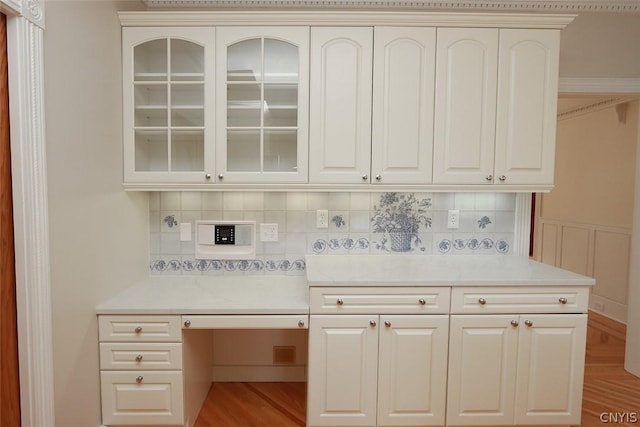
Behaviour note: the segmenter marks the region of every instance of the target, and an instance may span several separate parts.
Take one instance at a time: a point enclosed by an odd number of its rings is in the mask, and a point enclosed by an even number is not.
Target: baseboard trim
[[[626,340],[626,332],[627,328],[625,324],[617,320],[600,313],[593,310],[589,310],[588,317],[588,327],[593,328],[601,332],[603,332],[617,339],[624,341]]]

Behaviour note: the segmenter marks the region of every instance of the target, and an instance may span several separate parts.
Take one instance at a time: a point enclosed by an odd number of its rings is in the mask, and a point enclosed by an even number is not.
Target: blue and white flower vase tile
[[[379,204],[374,206],[374,211],[371,220],[371,229],[372,233],[384,234],[388,239],[388,247],[385,243],[384,248],[393,252],[408,252],[420,247],[421,243],[419,232],[428,230],[432,225],[431,198],[417,198],[414,193],[401,193],[389,192],[380,194]]]
[[[180,216],[180,212],[175,212],[161,211],[160,216],[161,221],[160,228],[161,232],[179,232],[179,224],[181,220]]]

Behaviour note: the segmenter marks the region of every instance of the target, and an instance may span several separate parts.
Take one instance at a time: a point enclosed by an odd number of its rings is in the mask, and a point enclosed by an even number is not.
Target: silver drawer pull
[[[377,324],[378,323],[374,320],[370,320],[369,324],[370,324],[371,327],[375,327]]]
[[[140,326],[138,326],[134,329],[135,333],[139,333],[138,334],[142,332],[142,327]]]
[[[484,305],[485,305],[487,301],[486,300],[485,298],[479,298],[478,301],[479,304]]]
[[[137,362],[141,362],[143,360],[143,356],[140,354],[139,354],[135,357],[135,361]]]
[[[426,300],[424,298],[420,298],[418,301],[420,305],[426,305]]]
[[[514,319],[515,320],[511,320],[510,324],[514,327],[516,327],[520,324],[519,323],[518,321]]]
[[[391,322],[387,320],[384,322],[384,323],[386,327],[391,327]]]
[[[138,376],[136,379],[136,383],[142,383],[143,379],[144,379],[143,376]]]
[[[560,297],[558,301],[560,302],[558,303],[564,304],[562,305],[567,304],[568,300],[568,299],[564,297]]]
[[[524,322],[527,327],[531,327],[533,326],[533,322],[530,320],[525,320],[525,322]]]
[[[304,327],[305,325],[305,324],[304,320],[299,320],[298,322],[298,326],[300,327]]]
[[[344,302],[342,298],[338,298],[336,301],[336,304],[339,305],[343,305]]]
[[[191,321],[189,320],[185,320],[184,325],[186,328],[190,327],[191,323]]]

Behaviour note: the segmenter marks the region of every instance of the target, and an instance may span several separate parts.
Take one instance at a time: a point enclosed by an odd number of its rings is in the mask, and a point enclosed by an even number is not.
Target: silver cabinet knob
[[[517,327],[519,324],[519,322],[518,321],[514,319],[515,320],[511,320],[510,323],[513,327]]]
[[[222,180],[223,178],[224,180],[224,176],[221,172],[219,175],[218,173],[218,179]]]
[[[485,177],[486,181],[488,182],[492,182],[493,180],[493,175],[489,175]]]
[[[298,322],[298,326],[300,327],[304,327],[305,325],[305,324],[304,320],[299,320]]]
[[[503,182],[506,181],[507,177],[506,179],[506,176],[502,175],[498,177],[499,181]]]
[[[212,178],[211,174],[206,174],[205,176],[206,180],[210,180]]]
[[[344,302],[342,298],[338,298],[336,301],[336,304],[339,305],[343,305]]]
[[[186,320],[184,321],[184,325],[186,328],[190,327],[191,323],[191,321],[190,320]]]
[[[368,181],[368,179],[369,179],[367,174],[363,174],[362,176],[362,180],[364,181]]]
[[[560,302],[558,303],[565,305],[563,304],[567,304],[568,300],[568,299],[564,297],[560,297],[558,301]]]
[[[385,326],[387,327],[391,327],[391,322],[387,320],[385,321],[384,322]]]
[[[137,362],[141,362],[143,360],[143,356],[140,354],[139,354],[135,357],[135,361]]]
[[[381,174],[380,176],[379,174],[375,176],[376,181],[380,182],[382,178],[381,179]]]
[[[525,320],[525,322],[524,322],[527,327],[531,327],[533,326],[533,322],[530,320]]]
[[[420,305],[426,305],[426,300],[424,298],[420,298],[418,301]]]
[[[486,299],[481,297],[481,298],[478,299],[478,303],[482,305],[485,305],[487,301],[486,300]]]
[[[134,329],[135,333],[139,333],[138,334],[142,332],[142,327],[138,326]]]
[[[142,383],[143,379],[144,379],[143,376],[138,376],[136,379],[136,383]]]
[[[374,320],[370,320],[369,324],[370,324],[371,327],[375,327],[377,324],[378,323]]]

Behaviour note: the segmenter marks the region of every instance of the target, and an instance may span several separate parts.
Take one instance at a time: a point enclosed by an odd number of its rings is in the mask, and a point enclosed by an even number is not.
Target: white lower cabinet
[[[579,424],[580,420],[586,337],[587,314],[508,314],[504,315],[451,315],[450,327],[449,371],[447,405],[447,425],[484,425]]]
[[[184,384],[182,360],[182,337],[180,316],[137,316],[101,315],[99,320],[101,397],[102,405],[102,423],[107,426],[124,425],[184,425]]]
[[[309,331],[308,415],[307,422],[308,427],[333,426],[413,426],[444,425],[446,385],[448,328],[448,315],[374,314],[311,315]],[[339,298],[337,304],[348,313],[350,300]],[[425,303],[415,298],[415,311],[426,310]],[[406,305],[402,303],[400,310],[407,310]],[[391,307],[386,302],[385,311]],[[354,307],[355,312],[361,308]]]

